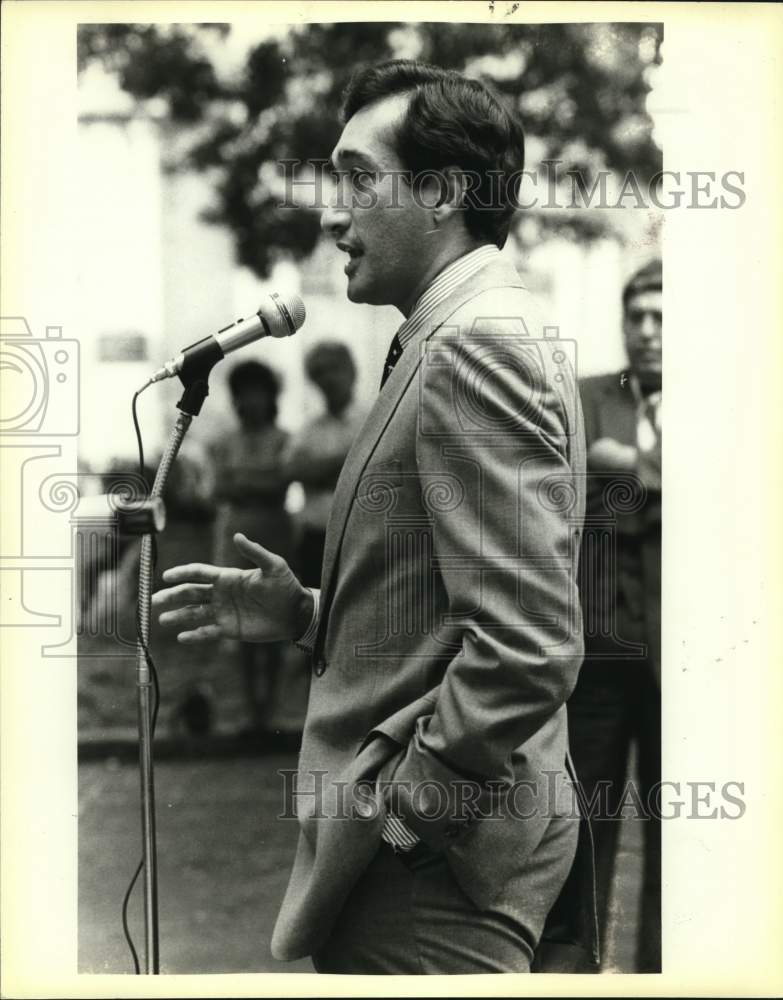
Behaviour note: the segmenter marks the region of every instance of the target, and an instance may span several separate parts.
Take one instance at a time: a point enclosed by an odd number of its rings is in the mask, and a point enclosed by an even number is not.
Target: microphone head
[[[268,326],[270,335],[274,337],[285,337],[294,334],[304,323],[306,316],[305,306],[301,298],[297,295],[292,293],[284,296],[273,291],[258,310],[258,314],[264,318]]]

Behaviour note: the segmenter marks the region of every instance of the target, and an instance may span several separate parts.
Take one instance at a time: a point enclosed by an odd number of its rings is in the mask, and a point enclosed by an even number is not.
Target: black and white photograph
[[[759,962],[780,929],[781,870],[767,796],[779,765],[770,617],[775,602],[775,447],[773,274],[780,264],[780,193],[771,181],[781,139],[774,40],[783,30],[775,5],[749,4],[721,24],[723,5],[490,3],[398,4],[5,4],[4,143],[23,152],[4,161],[2,351],[4,746],[4,995],[148,996],[149,977],[177,977],[163,995],[233,995],[342,991],[391,996],[412,975],[423,988],[607,995],[629,975],[629,994],[775,995],[780,958]],[[55,82],[47,85],[19,55],[36,52]],[[765,80],[756,108],[746,94]]]

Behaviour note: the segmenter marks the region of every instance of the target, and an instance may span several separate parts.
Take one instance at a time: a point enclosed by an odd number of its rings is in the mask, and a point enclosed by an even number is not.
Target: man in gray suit
[[[178,627],[182,643],[231,636],[260,642],[291,638],[312,651],[313,676],[295,794],[300,830],[294,869],[274,933],[271,950],[283,960],[311,954],[317,971],[341,973],[451,973],[528,971],[550,909],[572,868],[581,826],[568,776],[565,702],[575,684],[583,652],[575,567],[584,505],[582,425],[572,361],[560,340],[547,337],[515,269],[500,255],[513,213],[523,161],[523,133],[497,99],[481,84],[421,63],[395,60],[355,75],[346,95],[343,132],[332,154],[336,191],[322,218],[323,229],[346,254],[347,295],[354,302],[395,305],[405,318],[390,347],[379,396],[342,469],[329,522],[320,592],[303,588],[284,561],[240,535],[235,545],[259,567],[247,572],[194,565],[167,570],[168,589],[155,596],[161,623]]]

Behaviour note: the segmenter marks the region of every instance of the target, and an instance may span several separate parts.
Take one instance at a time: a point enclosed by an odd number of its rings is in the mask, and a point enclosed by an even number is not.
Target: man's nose
[[[322,231],[335,239],[339,239],[348,229],[350,225],[350,213],[342,195],[341,188],[338,183],[334,188],[321,215],[320,223]]]
[[[654,314],[650,312],[644,312],[639,328],[640,335],[648,340],[653,339],[660,335],[660,319]]]

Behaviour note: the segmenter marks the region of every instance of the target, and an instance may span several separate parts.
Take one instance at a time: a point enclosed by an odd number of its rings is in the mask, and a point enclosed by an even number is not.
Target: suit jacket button
[[[323,658],[319,658],[314,665],[314,672],[316,676],[322,676],[325,671],[327,665],[325,660]]]

